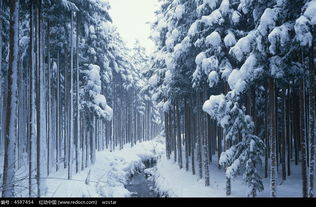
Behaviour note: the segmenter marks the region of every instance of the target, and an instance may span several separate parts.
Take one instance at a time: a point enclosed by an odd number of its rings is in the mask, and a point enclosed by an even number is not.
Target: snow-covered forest
[[[147,24],[151,29],[150,37],[155,46],[152,52],[146,49],[142,39],[136,40],[132,46],[127,44],[111,16],[111,0],[0,0],[0,188],[3,197],[224,197],[313,197],[315,193],[315,124],[316,90],[315,75],[316,0],[156,0],[154,19]],[[139,6],[138,13],[145,9]],[[140,5],[142,0],[134,0]]]

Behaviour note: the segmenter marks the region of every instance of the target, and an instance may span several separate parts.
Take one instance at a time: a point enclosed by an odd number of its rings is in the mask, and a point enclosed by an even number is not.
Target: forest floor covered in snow
[[[124,186],[128,181],[130,176],[136,172],[145,169],[143,162],[152,159],[158,159],[164,151],[164,144],[161,140],[161,137],[157,137],[155,140],[138,143],[132,147],[129,145],[124,146],[124,149],[111,152],[107,150],[101,152],[97,152],[96,163],[92,165],[88,168],[76,175],[74,175],[72,180],[67,180],[67,173],[62,171],[52,175],[47,179],[46,184],[48,186],[47,197],[130,197],[131,193]],[[85,184],[85,180],[90,170],[91,170],[90,185]]]
[[[226,197],[225,192],[225,173],[223,169],[218,169],[216,162],[211,163],[210,168],[210,186],[206,187],[204,184],[204,179],[199,179],[198,174],[198,165],[197,160],[195,163],[196,175],[192,175],[191,166],[189,166],[189,172],[184,169],[179,169],[178,164],[174,162],[172,156],[170,160],[166,160],[164,137],[159,136],[150,141],[140,142],[132,147],[128,143],[122,150],[118,150],[111,152],[107,150],[96,153],[96,163],[91,165],[84,170],[74,175],[72,180],[67,180],[67,169],[60,169],[58,172],[52,173],[45,179],[45,197],[130,197],[134,194],[128,191],[125,187],[132,175],[145,169],[144,161],[153,159],[158,161],[155,167],[144,170],[148,173],[153,175],[149,178],[155,183],[155,189],[160,195],[170,197]],[[292,164],[292,175],[282,182],[280,178],[278,182],[277,197],[302,197],[301,176],[301,166]],[[243,182],[241,177],[237,177],[232,180],[232,193],[231,197],[247,197],[248,191],[247,187]],[[258,193],[258,197],[270,197],[270,193],[269,178],[263,179],[265,188],[263,192]],[[28,190],[20,185],[19,197],[28,197]],[[89,173],[90,170],[90,184],[86,184],[85,181]],[[27,170],[20,169],[18,173],[21,173],[20,178],[24,177],[22,171],[27,172]],[[27,187],[27,179],[24,179],[25,185]],[[217,158],[213,156],[213,161]]]
[[[74,174],[71,180],[67,180],[67,169],[61,169],[57,172],[51,173],[48,177],[43,179],[45,183],[44,187],[45,197],[129,197],[133,194],[128,191],[125,187],[131,175],[139,171],[141,171],[145,168],[144,161],[153,159],[157,160],[164,152],[164,148],[163,137],[159,136],[153,140],[138,143],[132,147],[128,144],[121,150],[117,150],[110,152],[109,150],[101,151],[96,153],[96,162],[77,174]],[[28,197],[28,188],[26,187],[28,183],[27,174],[27,169],[20,168],[17,174],[21,181],[16,190],[18,197]],[[90,184],[87,185],[85,181],[89,173],[90,170]]]
[[[165,156],[162,156],[159,160],[153,177],[155,181],[156,188],[159,189],[160,193],[168,196],[169,197],[226,197],[225,185],[225,174],[223,169],[219,169],[213,162],[210,166],[210,186],[206,187],[204,183],[204,179],[199,179],[198,174],[198,166],[196,166],[196,175],[192,175],[191,168],[189,172],[184,169],[179,169],[178,164],[173,161],[173,159],[167,160]],[[302,193],[300,169],[300,166],[295,166],[292,170],[292,174],[285,182],[278,182],[277,193],[278,191],[277,197],[301,197]],[[247,186],[243,182],[241,177],[237,177],[232,180],[232,192],[231,197],[247,197],[248,191]],[[270,197],[269,185],[270,181],[269,178],[264,178],[264,191],[259,193],[258,192],[258,197]]]

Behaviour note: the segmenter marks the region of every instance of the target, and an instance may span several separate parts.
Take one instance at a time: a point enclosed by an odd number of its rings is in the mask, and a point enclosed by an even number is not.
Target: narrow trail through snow
[[[75,175],[72,180],[67,180],[66,173],[61,170],[59,172],[53,173],[45,180],[47,188],[46,193],[46,197],[129,197],[133,196],[140,197],[158,197],[151,190],[153,187],[153,181],[147,180],[146,177],[146,168],[152,167],[152,165],[148,165],[147,161],[156,160],[164,153],[163,137],[158,137],[150,141],[140,142],[133,146],[127,145],[121,150],[111,151],[103,151],[97,152],[97,156],[96,163]],[[89,184],[84,183],[90,170],[91,171]],[[136,191],[137,195],[132,193]],[[129,186],[132,182],[133,186]]]

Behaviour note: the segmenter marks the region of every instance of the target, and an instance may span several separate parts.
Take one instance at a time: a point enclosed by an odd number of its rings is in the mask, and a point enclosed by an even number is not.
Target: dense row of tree
[[[241,174],[249,188],[249,195],[254,196],[264,188],[262,178],[271,176],[271,196],[277,196],[277,186],[280,180],[286,180],[291,174],[293,165],[301,165],[302,181],[302,197],[313,197],[315,169],[315,56],[315,24],[316,0],[297,1],[277,0],[258,1],[244,0],[164,0],[156,14],[152,37],[157,47],[153,60],[151,77],[149,81],[154,100],[164,111],[166,142],[166,156],[178,162],[180,168],[184,167],[205,180],[206,187],[210,182],[209,162],[217,161],[218,167],[226,169],[226,194],[231,195],[231,178]]]
[[[51,173],[64,168],[68,168],[68,179],[72,179],[72,175],[94,163],[96,158],[96,151],[107,149],[114,150],[128,143],[134,144],[138,141],[150,139],[159,133],[160,123],[160,115],[150,99],[151,93],[145,88],[148,78],[146,69],[149,63],[149,59],[146,55],[144,49],[138,44],[131,50],[126,47],[112,23],[108,12],[109,6],[106,1],[66,0],[51,1],[47,0],[12,1],[2,0],[0,6],[0,134],[2,181],[1,188],[3,197],[11,197],[19,195],[25,195],[26,190],[30,197],[45,195],[45,178]],[[23,178],[15,173],[20,169],[26,169]],[[22,179],[28,179],[28,186],[21,186]]]

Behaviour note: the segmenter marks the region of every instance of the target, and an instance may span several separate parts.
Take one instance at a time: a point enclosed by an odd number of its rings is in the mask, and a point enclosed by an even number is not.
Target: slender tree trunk
[[[186,161],[185,165],[186,171],[189,171],[189,151],[190,135],[190,127],[189,116],[188,101],[186,97],[184,101],[185,107],[184,106],[185,115],[185,119],[184,117],[185,125],[185,156]]]
[[[294,89],[292,89],[293,98],[292,99],[291,109],[292,123],[292,135],[294,139],[294,145],[295,161],[295,165],[298,165],[299,155],[299,131],[294,129],[299,129],[299,110],[295,110],[295,109],[299,109],[299,103],[298,105],[299,99],[294,92]]]
[[[3,146],[3,130],[4,132],[3,123],[4,109],[3,98],[4,94],[3,85],[4,74],[2,72],[2,60],[3,54],[2,56],[3,44],[3,28],[2,24],[3,24],[2,18],[0,18],[0,146]],[[3,1],[0,1],[0,13],[2,13],[3,12],[2,7]],[[2,147],[0,147],[0,150],[2,150]]]
[[[56,109],[57,107],[56,114],[56,156],[55,160],[56,164],[56,171],[60,170],[59,169],[59,164],[60,152],[59,148],[60,150],[61,129],[61,120],[60,116],[61,112],[60,103],[60,54],[58,50],[57,57],[57,85],[57,89],[56,94],[57,92],[56,101]]]
[[[34,65],[35,61],[34,48],[34,5],[33,1],[30,1],[30,43],[29,50],[30,48],[29,67],[29,121],[29,128],[28,133],[29,133],[28,137],[29,141],[28,145],[29,149],[28,148],[29,174],[29,197],[33,197],[34,195],[34,188],[33,190],[35,174],[34,173],[35,169],[34,167],[35,161],[34,159],[35,153],[33,152],[35,148],[36,129],[35,116],[36,116],[35,111],[35,101],[36,97],[35,96],[36,92],[35,83],[35,69]]]
[[[286,95],[284,90],[283,93],[283,103],[281,104],[282,108],[283,118],[282,116],[283,127],[283,131],[281,137],[281,155],[282,175],[282,180],[286,180],[286,145],[285,147],[287,134],[286,127]]]
[[[205,178],[205,186],[209,186],[210,185],[210,181],[209,164],[209,158],[208,141],[208,117],[207,113],[204,113],[204,111],[202,116],[203,120],[203,129],[200,129],[204,131],[203,136],[203,144],[204,160]],[[204,90],[202,98],[205,100],[207,99],[207,88],[204,88]]]
[[[305,88],[304,77],[302,81],[301,79],[300,88],[300,92],[301,92],[299,100],[300,104],[300,131],[301,151],[301,156],[302,166],[301,164],[302,172],[302,191],[303,197],[307,197],[307,170],[306,143],[305,124]]]
[[[196,123],[197,137],[197,156],[198,160],[199,174],[199,178],[202,179],[203,177],[203,168],[202,151],[202,134],[201,127],[202,121],[201,123],[202,118],[201,109],[200,110],[201,104],[201,93],[199,92],[198,91],[196,95],[197,101],[197,119]]]
[[[177,136],[178,158],[178,163],[181,170],[183,168],[182,151],[181,133],[180,122],[181,117],[180,116],[179,105],[179,101],[177,101],[176,106],[176,112],[175,110],[177,122],[176,124],[177,126]]]
[[[169,112],[165,112],[164,114],[165,120],[165,129],[166,145],[166,156],[169,161],[170,158],[170,140],[169,125],[170,124],[169,117]]]
[[[265,147],[266,145],[265,152],[264,169],[265,178],[269,177],[268,176],[268,167],[269,149],[270,149],[269,144],[269,140],[270,134],[269,136],[270,130],[268,127],[269,123],[269,115],[270,117],[269,108],[269,99],[266,98],[265,107],[266,112],[265,115],[264,128],[265,126]],[[268,95],[270,94],[266,93],[266,97],[268,97]]]
[[[268,80],[269,92],[268,91],[270,110],[269,109],[270,115],[270,124],[269,126],[270,130],[270,134],[269,132],[271,143],[270,141],[271,147],[270,154],[271,160],[271,178],[270,176],[271,182],[271,195],[272,197],[276,197],[277,190],[276,187],[277,185],[276,180],[277,176],[276,167],[276,132],[277,134],[276,128],[276,124],[275,115],[276,111],[275,106],[275,81],[271,76]]]
[[[195,125],[196,119],[192,112],[193,108],[192,110],[192,103],[190,99],[189,104],[189,109],[190,111],[189,116],[191,120],[192,118],[192,121],[190,125],[192,135],[191,133],[191,160],[192,174],[195,175],[195,153],[194,155],[195,151],[195,140],[196,134]]]
[[[309,57],[309,109],[309,130],[310,150],[309,171],[309,190],[308,188],[309,197],[313,197],[314,186],[314,182],[315,170],[314,171],[315,165],[315,114],[315,93],[316,89],[315,84],[315,64],[314,59],[315,61],[314,52],[314,43],[312,40],[312,44],[310,48]],[[315,34],[315,29],[313,25],[311,32],[312,30],[312,34]]]
[[[290,94],[289,87],[287,88],[286,99],[286,112],[285,110],[286,116],[286,124],[285,122],[286,132],[287,156],[287,175],[290,176],[291,174],[291,153],[292,149],[291,145],[292,141],[291,140],[291,136],[290,131],[291,133],[290,112],[290,100],[289,96]]]
[[[174,103],[173,105],[173,109],[171,115],[172,113],[172,134],[173,144],[174,158],[174,162],[177,162],[177,158],[178,154],[177,149],[177,139],[176,124],[176,108]]]
[[[301,153],[302,159],[301,157],[302,163],[302,189],[303,197],[307,197],[307,170],[306,143],[306,137],[305,118],[305,79],[304,76],[300,83],[300,93],[299,97],[300,113],[299,120],[300,118],[300,131],[301,149]]]
[[[63,115],[64,113],[63,120],[63,129],[64,133],[63,140],[63,146],[64,164],[64,168],[67,168],[68,164],[68,157],[67,159],[68,154],[67,149],[69,134],[69,126],[68,128],[69,114],[68,112],[69,108],[69,96],[67,95],[68,93],[69,88],[68,83],[68,64],[65,68],[64,66],[64,94]]]
[[[2,197],[14,197],[15,167],[15,160],[16,162],[15,153],[15,144],[17,137],[16,131],[17,117],[16,111],[17,109],[17,89],[18,85],[17,81],[18,65],[18,36],[19,14],[19,0],[15,1],[10,1],[10,50],[9,57],[8,78],[8,82],[7,103],[5,112],[6,116],[4,148],[4,158],[2,192]]]
[[[76,41],[76,93],[77,91],[76,98],[76,115],[77,113],[76,120],[76,143],[76,173],[80,172],[79,171],[79,162],[80,144],[80,109],[79,96],[80,92],[79,81],[80,70],[79,69],[79,31],[79,22],[78,13],[77,15],[77,20],[76,24],[77,28]]]
[[[83,127],[83,113],[81,113],[80,118],[80,125],[82,130],[81,131],[81,171],[83,171],[85,167],[85,133],[86,133],[85,131],[85,127]]]
[[[74,127],[73,124],[73,101],[73,79],[73,61],[74,57],[73,52],[74,48],[73,47],[73,37],[74,25],[73,27],[74,22],[73,17],[74,19],[74,14],[75,13],[71,12],[71,50],[70,69],[70,110],[69,123],[70,125],[68,143],[68,178],[69,180],[72,179],[72,143],[74,139],[73,138]]]
[[[49,30],[49,21],[47,24],[47,43],[48,61],[48,78],[47,91],[48,95],[47,106],[47,145],[47,175],[49,175],[50,171],[50,165],[51,155],[50,157],[51,152],[50,148],[51,148],[52,135],[51,130],[52,126],[51,121],[51,110],[52,106],[51,101],[51,70],[50,53],[50,49]]]
[[[42,36],[41,13],[41,0],[38,0],[35,5],[36,5],[36,48],[37,46],[36,53],[36,71],[37,69],[36,76],[36,104],[37,136],[37,157],[36,161],[37,167],[37,174],[36,178],[37,182],[37,197],[41,197],[42,193],[42,179],[41,181],[42,173],[42,158],[43,152],[42,143],[45,137],[44,138],[45,123],[43,120],[43,115],[45,112],[43,106],[43,81],[44,73],[42,63],[42,44],[41,40]]]

